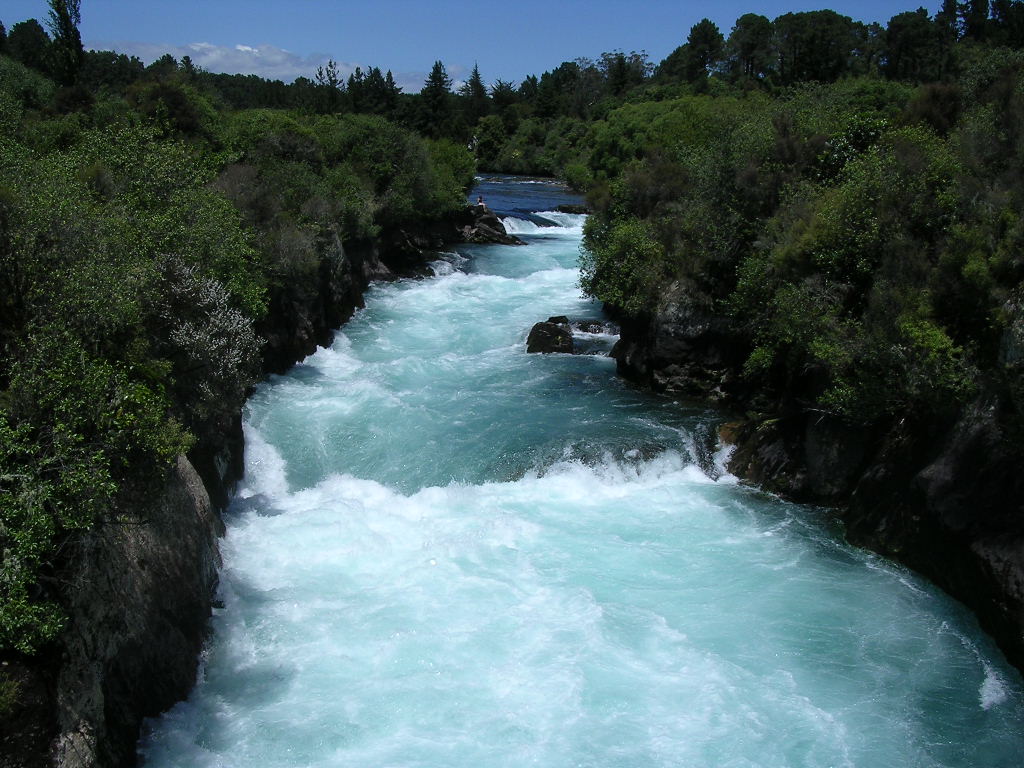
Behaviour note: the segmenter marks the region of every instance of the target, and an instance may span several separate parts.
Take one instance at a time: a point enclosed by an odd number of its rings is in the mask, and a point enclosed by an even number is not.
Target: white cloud
[[[110,50],[138,57],[148,64],[168,53],[180,61],[185,56],[189,56],[195,65],[212,72],[255,74],[262,77],[290,82],[300,76],[312,78],[318,67],[325,65],[331,56],[319,53],[303,56],[272,45],[244,45],[225,46],[202,42],[192,43],[181,46],[135,42],[120,42],[90,41],[88,47],[98,50]],[[354,70],[357,64],[338,61],[339,72],[346,77]]]
[[[246,44],[226,46],[200,42],[179,46],[138,42],[125,42],[89,41],[85,46],[95,50],[111,50],[139,58],[148,65],[168,53],[179,61],[189,55],[194,65],[212,72],[252,74],[289,83],[301,76],[312,79],[318,67],[326,65],[332,56],[320,53],[303,56],[272,45],[251,46]],[[419,93],[427,77],[427,71],[392,72],[396,83],[406,93]],[[469,70],[465,66],[454,65],[447,68],[448,75],[455,81],[452,89],[458,89]],[[369,68],[368,64],[337,61],[339,72],[346,79],[359,65],[365,71]],[[386,71],[386,66],[374,63]]]

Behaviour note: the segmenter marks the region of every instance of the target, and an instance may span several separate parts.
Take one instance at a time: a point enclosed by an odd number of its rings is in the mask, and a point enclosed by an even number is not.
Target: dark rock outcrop
[[[564,316],[550,317],[547,321],[536,323],[532,328],[527,339],[527,353],[572,353],[574,349],[572,332],[570,328],[568,318]]]
[[[569,204],[560,204],[554,209],[559,212],[570,214],[589,214],[590,212],[589,208],[585,205]]]
[[[54,764],[67,768],[133,765],[141,719],[158,714],[185,696],[194,684],[199,654],[204,639],[219,562],[218,539],[223,527],[198,474],[185,457],[180,457],[159,495],[143,497],[128,505],[122,520],[98,527],[79,540],[73,562],[69,595],[69,627],[62,641],[63,656],[56,685],[58,735],[54,747]]]
[[[653,316],[636,319],[622,318],[622,337],[610,354],[616,359],[618,372],[627,378],[648,385],[656,391],[692,396],[722,399],[736,383],[736,372],[745,356],[743,344],[732,331],[728,321],[715,312],[712,300],[682,281],[671,284],[665,291]]]
[[[989,394],[972,403],[949,429],[933,437],[906,426],[886,436],[878,453],[870,461],[842,514],[851,540],[899,560],[924,574],[975,611],[983,628],[991,634],[1013,664],[1024,668],[1024,479],[1020,438],[1007,428],[1006,402]]]
[[[390,278],[394,272],[383,262],[377,244],[371,241],[357,241],[343,244],[338,232],[333,229],[321,234],[318,244],[317,275],[299,280],[284,281],[270,290],[268,311],[257,327],[258,334],[266,340],[263,355],[264,373],[283,373],[296,362],[311,354],[320,346],[329,344],[333,337],[333,330],[341,326],[363,303],[363,293],[372,280]]]
[[[499,217],[484,205],[469,206],[462,214],[455,217],[455,225],[458,230],[459,239],[464,242],[475,243],[491,243],[511,245],[520,245],[524,242],[516,237],[507,233]]]

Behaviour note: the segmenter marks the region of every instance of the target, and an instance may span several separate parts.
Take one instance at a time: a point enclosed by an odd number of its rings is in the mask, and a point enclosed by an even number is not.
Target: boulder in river
[[[567,316],[554,316],[543,322],[536,323],[531,330],[527,342],[527,353],[549,353],[556,352],[572,354],[574,350],[572,334]]]
[[[556,206],[555,210],[562,213],[573,214],[589,214],[590,211],[586,205],[578,204],[561,204]]]
[[[511,245],[523,245],[523,241],[507,232],[501,220],[497,215],[484,205],[467,206],[457,222],[461,241],[472,243],[491,243]]]

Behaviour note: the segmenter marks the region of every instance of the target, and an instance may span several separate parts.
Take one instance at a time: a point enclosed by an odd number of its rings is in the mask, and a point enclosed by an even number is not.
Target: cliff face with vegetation
[[[467,225],[466,189],[472,180],[473,159],[466,150],[444,141],[431,142],[380,117],[218,111],[184,71],[165,72],[131,91],[82,95],[0,54],[0,426],[0,535],[5,553],[0,598],[1,765],[121,766],[133,764],[141,719],[165,709],[191,689],[216,582],[218,516],[242,470],[240,409],[251,387],[262,373],[283,370],[315,349],[355,310],[369,281],[399,273],[422,261],[424,250],[461,237]]]

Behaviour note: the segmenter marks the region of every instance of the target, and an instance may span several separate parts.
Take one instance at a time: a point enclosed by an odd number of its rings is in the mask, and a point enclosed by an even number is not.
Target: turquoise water
[[[147,766],[553,767],[1020,766],[1024,753],[1022,684],[964,609],[913,574],[842,542],[825,513],[785,503],[743,486],[722,470],[725,454],[702,455],[700,436],[713,430],[715,414],[649,395],[616,378],[613,361],[602,355],[526,355],[524,341],[532,323],[558,313],[579,321],[600,319],[599,307],[579,297],[577,266],[581,217],[544,213],[508,220],[529,245],[467,247],[438,259],[433,278],[378,285],[333,345],[259,388],[246,407],[246,476],[227,519],[220,599],[200,681],[190,699],[152,723],[139,747]],[[611,333],[578,334],[579,341],[598,352],[615,341]],[[518,183],[500,179],[493,184],[515,200]]]

